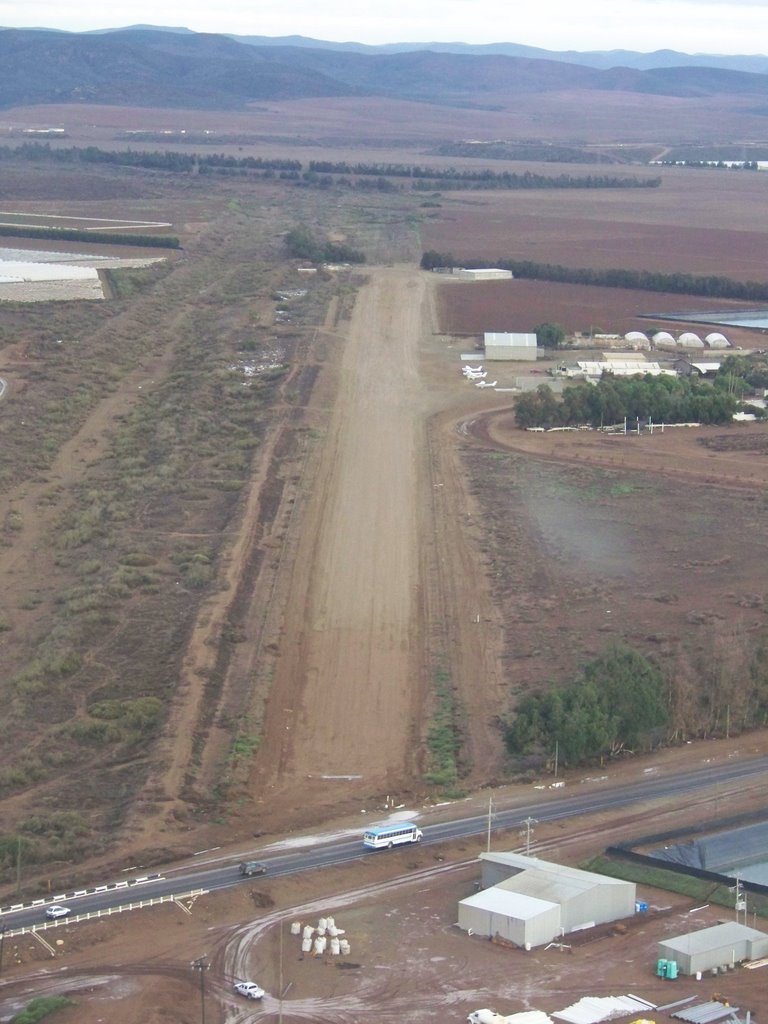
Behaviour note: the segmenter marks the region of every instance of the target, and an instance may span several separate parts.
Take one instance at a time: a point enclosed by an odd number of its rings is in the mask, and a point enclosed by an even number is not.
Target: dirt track
[[[307,777],[363,777],[366,786],[383,784],[412,769],[413,732],[423,694],[420,655],[418,508],[424,486],[423,426],[415,399],[419,388],[416,360],[421,333],[425,283],[412,269],[377,270],[359,293],[341,360],[337,395],[315,473],[311,498],[301,523],[275,680],[266,721],[266,741],[258,759],[263,781],[281,789],[298,783],[304,789]]]

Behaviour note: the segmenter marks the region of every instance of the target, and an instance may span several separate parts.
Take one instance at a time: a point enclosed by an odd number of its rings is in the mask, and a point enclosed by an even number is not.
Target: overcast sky
[[[691,53],[749,54],[768,51],[768,0],[535,0],[531,3],[499,0],[389,0],[382,2],[334,0],[222,0],[216,4],[199,0],[113,0],[110,5],[90,0],[0,0],[0,27],[44,27],[80,31],[140,24],[187,27],[195,31],[267,36],[300,35],[326,40],[370,43],[445,41],[476,43],[513,42],[546,48],[584,50],[622,48],[643,51],[669,48]]]

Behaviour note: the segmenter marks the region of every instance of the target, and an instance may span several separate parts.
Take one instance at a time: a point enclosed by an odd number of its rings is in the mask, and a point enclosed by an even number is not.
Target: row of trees
[[[90,230],[50,227],[0,225],[0,236],[47,239],[118,245],[164,248],[180,248],[180,242],[177,236],[137,234],[126,232],[95,232]]]
[[[514,755],[547,755],[557,750],[560,762],[565,766],[580,764],[627,749],[636,750],[651,747],[662,739],[669,720],[669,687],[661,671],[642,655],[631,649],[617,644],[586,665],[574,679],[564,684],[523,698],[506,733],[506,744]]]
[[[737,162],[720,160],[716,161],[696,159],[685,159],[681,160],[667,159],[666,160],[656,161],[656,163],[666,166],[680,166],[697,168],[739,170],[748,170],[755,171],[759,170],[759,165],[757,161],[750,160],[738,161]]]
[[[286,171],[301,172],[303,164],[299,161],[280,158],[268,159],[249,157],[239,158],[222,154],[201,155],[169,151],[121,150],[105,150],[94,146],[84,147],[51,147],[49,143],[29,142],[16,147],[0,146],[0,160],[18,159],[72,163],[107,164],[177,172],[195,172],[204,173],[213,169],[255,171]]]
[[[748,356],[742,355],[731,355],[726,357],[721,364],[717,379],[737,393],[743,393],[748,390],[753,389],[768,388],[768,357],[763,352]]]
[[[483,260],[473,259],[462,261],[453,254],[431,250],[423,253],[421,263],[423,269],[460,266],[470,268],[478,268],[490,265],[511,271],[516,277],[574,284],[693,295],[754,301],[768,301],[768,283],[750,281],[744,282],[717,275],[700,276],[681,273],[670,274],[652,271],[617,268],[567,267],[560,265],[507,259],[491,256]]]
[[[412,179],[414,189],[431,191],[437,188],[527,189],[536,188],[639,188],[658,187],[661,179],[606,175],[575,176],[567,174],[551,176],[530,173],[518,174],[485,170],[425,168],[415,165],[351,163],[344,161],[310,161],[306,173],[300,160],[280,158],[236,157],[223,154],[206,154],[145,150],[105,150],[98,147],[52,147],[49,143],[29,142],[16,147],[0,146],[0,160],[19,159],[73,163],[107,164],[183,173],[216,174],[258,174],[271,177],[278,174],[287,180],[302,180],[308,184],[315,184],[330,175],[365,177]]]
[[[592,763],[625,750],[636,751],[693,738],[734,735],[768,724],[768,661],[763,638],[754,639],[750,634],[721,624],[712,628],[694,645],[682,646],[664,670],[640,653],[622,644],[613,644],[568,681],[522,698],[505,730],[506,746],[513,756],[543,763],[557,756],[562,766]]]
[[[535,162],[596,164],[618,163],[617,158],[585,148],[584,149],[531,140],[527,142],[457,142],[443,143],[434,150],[437,155],[455,157],[455,156],[488,159],[530,161]]]
[[[309,173],[410,178],[414,180],[414,189],[431,190],[437,187],[445,189],[468,188],[500,189],[561,188],[656,188],[662,183],[659,177],[641,179],[634,176],[622,176],[599,174],[576,176],[568,174],[552,175],[543,175],[530,172],[519,174],[511,172],[497,172],[487,169],[468,169],[423,167],[416,165],[349,163],[345,161],[324,161],[312,160],[309,165]]]
[[[548,385],[542,384],[533,392],[525,393],[517,399],[515,407],[516,423],[520,428],[587,425],[598,427],[630,422],[678,423],[695,422],[713,424],[730,422],[739,405],[737,399],[725,382],[708,382],[695,377],[650,376],[616,377],[605,373],[596,385],[584,382],[567,386],[560,400]]]
[[[768,282],[744,282],[717,275],[700,276],[682,273],[671,274],[653,271],[618,268],[565,267],[560,265],[503,259],[494,261],[495,266],[512,270],[516,277],[547,280],[567,283],[681,294],[694,294],[708,297],[738,299],[750,301],[768,301]],[[481,262],[477,266],[488,265]]]

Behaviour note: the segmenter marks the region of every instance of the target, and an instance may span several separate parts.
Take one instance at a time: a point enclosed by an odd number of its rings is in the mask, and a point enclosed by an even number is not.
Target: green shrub
[[[47,996],[34,998],[25,1008],[11,1019],[11,1024],[36,1024],[45,1017],[59,1010],[75,1005],[71,999],[63,996]]]

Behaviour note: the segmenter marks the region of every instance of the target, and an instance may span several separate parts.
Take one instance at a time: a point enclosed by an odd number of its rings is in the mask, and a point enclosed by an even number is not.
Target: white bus
[[[423,836],[423,832],[414,824],[409,821],[385,825],[375,826],[365,831],[363,838],[363,845],[367,848],[373,849],[390,848],[396,845],[419,842]]]

